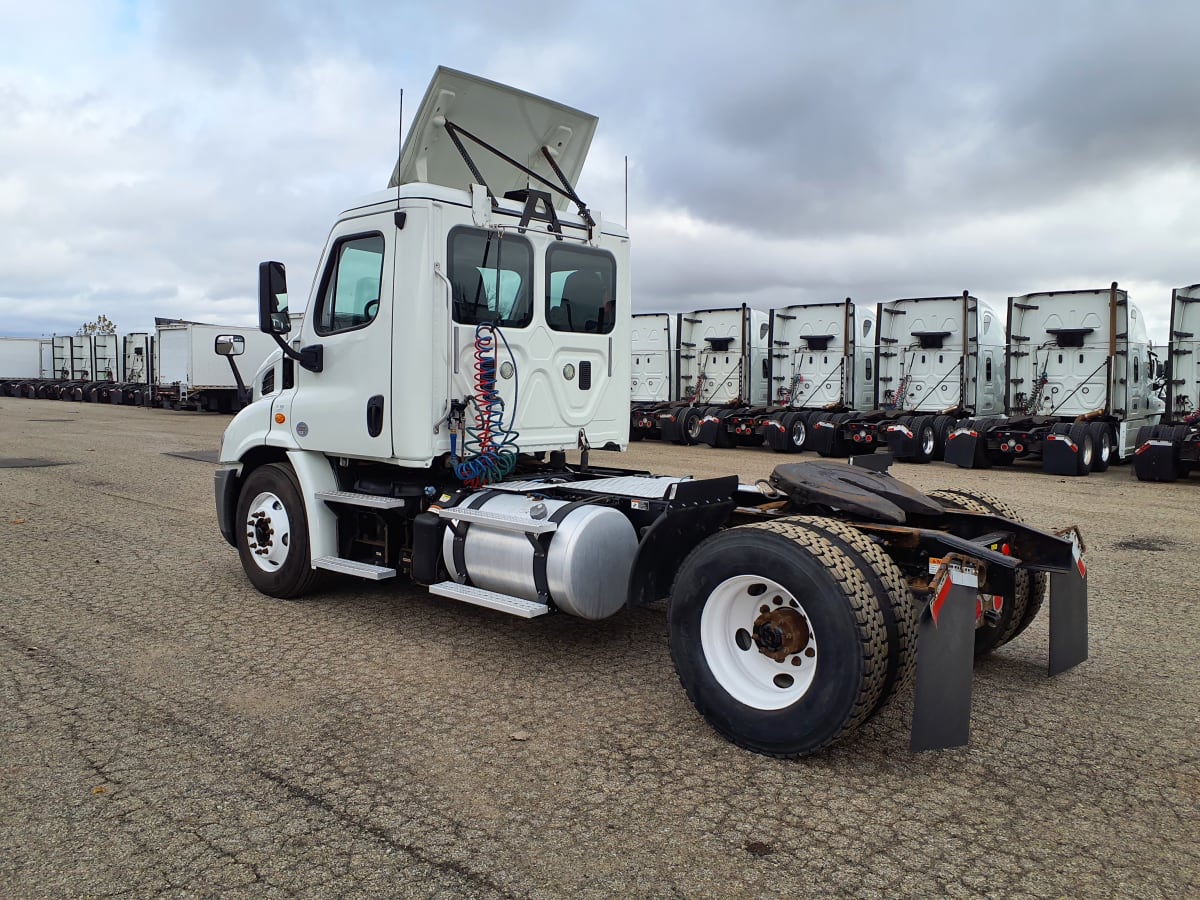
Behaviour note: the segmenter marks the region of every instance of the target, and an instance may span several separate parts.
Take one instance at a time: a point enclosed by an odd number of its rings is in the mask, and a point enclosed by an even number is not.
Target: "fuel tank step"
[[[548,519],[535,520],[527,517],[460,507],[437,509],[437,515],[444,519],[462,521],[480,524],[495,530],[509,531],[537,535],[558,531],[558,524]]]
[[[547,614],[551,611],[549,606],[520,598],[457,583],[453,581],[446,581],[429,586],[429,591],[433,594],[492,609],[525,618],[531,618]]]
[[[371,564],[330,556],[313,559],[313,567],[320,569],[350,575],[370,580],[382,580],[395,577],[397,573],[394,568],[376,566]]]
[[[354,506],[382,509],[391,509],[405,506],[406,498],[391,497],[343,491],[320,491],[315,494],[317,499]]]

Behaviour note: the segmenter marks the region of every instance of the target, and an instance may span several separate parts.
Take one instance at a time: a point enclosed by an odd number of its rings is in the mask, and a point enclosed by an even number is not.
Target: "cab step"
[[[367,563],[330,556],[325,556],[313,560],[314,568],[350,575],[369,580],[382,580],[395,577],[397,573],[394,568],[377,566]]]
[[[432,594],[496,610],[524,618],[531,618],[548,614],[551,610],[547,605],[530,601],[524,599],[450,581],[446,581],[429,586],[429,590]]]
[[[405,506],[406,499],[402,498],[343,491],[319,491],[314,494],[320,500],[354,506],[381,509],[391,509]]]
[[[549,519],[534,520],[521,516],[514,516],[482,510],[470,509],[459,506],[437,510],[437,515],[444,519],[462,521],[483,525],[491,529],[538,535],[557,531],[557,524]]]

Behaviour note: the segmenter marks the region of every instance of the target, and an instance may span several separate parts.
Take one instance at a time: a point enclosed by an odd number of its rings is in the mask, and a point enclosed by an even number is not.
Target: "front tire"
[[[829,538],[799,524],[777,521],[727,529],[702,542],[683,562],[673,586],[668,614],[670,650],[679,678],[696,709],[720,733],[739,746],[763,754],[796,759],[819,751],[866,720],[878,707],[888,679],[889,635],[878,597],[858,564]]]
[[[284,599],[298,597],[311,590],[320,575],[311,565],[307,520],[298,482],[292,469],[287,464],[267,464],[251,472],[241,489],[237,507],[237,544],[244,570],[251,583],[262,593]]]

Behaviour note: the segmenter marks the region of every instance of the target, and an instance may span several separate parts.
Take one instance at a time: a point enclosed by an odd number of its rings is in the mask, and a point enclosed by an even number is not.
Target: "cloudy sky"
[[[624,158],[630,161],[628,224],[634,239],[634,304],[638,312],[749,304],[763,308],[850,296],[862,302],[969,291],[1001,308],[1009,294],[1123,284],[1146,313],[1155,343],[1165,342],[1170,288],[1200,281],[1200,63],[1200,4],[1192,2],[718,2],[309,2],[305,0],[42,0],[0,0],[0,335],[67,333],[103,312],[124,332],[149,328],[157,315],[224,323],[253,322],[258,261],[285,260],[297,295],[308,284],[333,216],[354,197],[385,187],[395,161],[400,90],[410,118],[437,64],[455,67],[553,98],[600,116],[599,128],[579,188],[588,205],[617,220],[625,219]]]

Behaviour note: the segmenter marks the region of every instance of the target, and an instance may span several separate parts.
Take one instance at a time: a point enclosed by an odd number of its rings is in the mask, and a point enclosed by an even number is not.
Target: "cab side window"
[[[608,334],[613,330],[615,323],[615,260],[610,253],[583,248],[555,246],[550,248],[547,259],[546,321],[552,330],[567,332]]]
[[[374,320],[379,311],[385,244],[381,234],[369,234],[342,239],[336,244],[322,282],[315,319],[315,330],[318,334],[327,335],[364,327]]]

